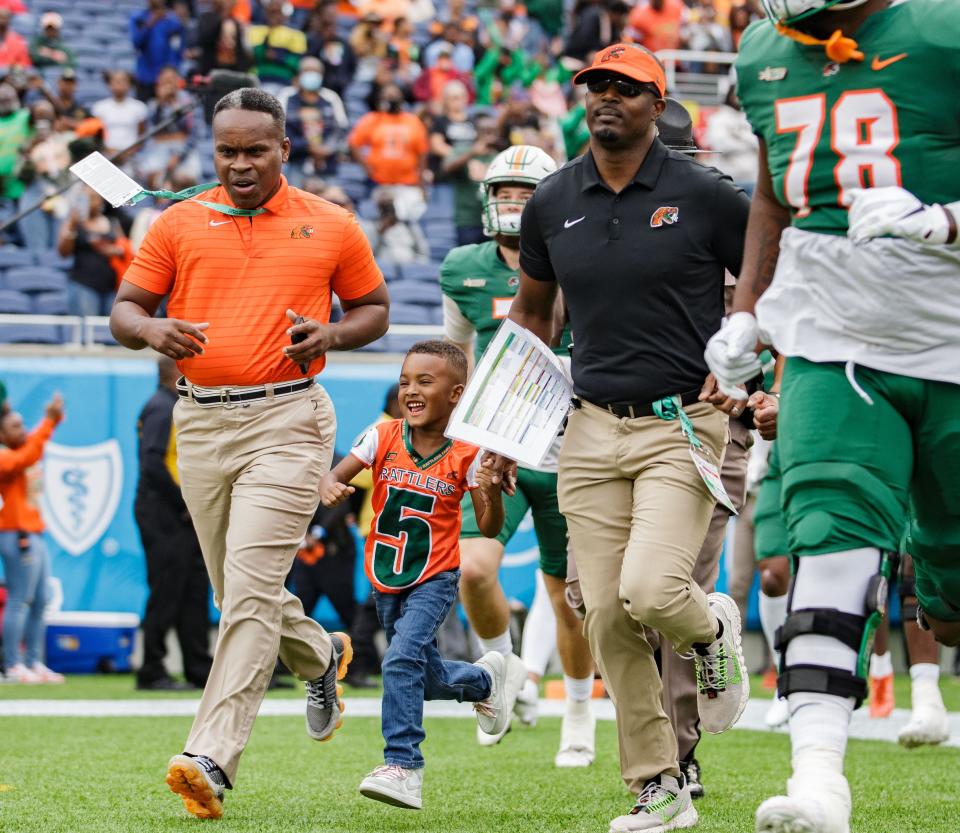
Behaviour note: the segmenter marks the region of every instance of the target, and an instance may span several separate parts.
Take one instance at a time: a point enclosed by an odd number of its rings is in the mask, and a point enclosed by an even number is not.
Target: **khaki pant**
[[[182,491],[199,539],[221,617],[212,669],[184,750],[212,758],[232,782],[278,656],[303,681],[322,676],[331,658],[331,644],[325,630],[304,614],[300,601],[283,587],[295,554],[318,504],[319,480],[329,470],[335,434],[335,415],[329,397],[321,387],[315,386],[301,393],[239,406],[201,408],[190,400],[180,399],[174,411]]]
[[[660,676],[643,626],[661,631],[679,650],[688,651],[693,643],[710,643],[715,637],[715,620],[708,610],[705,594],[690,578],[715,504],[691,460],[679,423],[652,416],[624,420],[586,402],[570,415],[561,454],[558,492],[561,511],[566,515],[586,609],[585,634],[616,710],[623,778],[630,790],[637,794],[647,780],[663,772],[678,774],[676,736],[662,707]],[[695,404],[686,409],[699,438],[718,460],[723,456],[728,419],[709,404]]]
[[[663,707],[676,732],[680,760],[686,759],[695,748],[700,738],[694,661],[683,658],[673,651],[668,641],[664,640],[661,645],[661,672],[663,688]],[[742,508],[745,496],[748,449],[752,442],[751,434],[739,420],[730,420],[730,438],[722,464],[721,478],[729,496],[738,510]],[[718,575],[720,558],[730,515],[727,509],[720,504],[716,504],[709,525],[707,535],[698,555],[692,574],[693,581],[707,594],[713,591]]]
[[[752,494],[745,503],[743,510],[738,518],[734,533],[734,543],[727,566],[728,586],[728,593],[738,605],[742,618],[746,617],[750,591],[756,570],[756,557],[754,539],[754,514],[756,502],[756,496]]]

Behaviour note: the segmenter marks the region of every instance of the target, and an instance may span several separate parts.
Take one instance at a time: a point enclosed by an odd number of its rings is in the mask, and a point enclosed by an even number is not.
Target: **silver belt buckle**
[[[221,389],[219,393],[220,405],[225,409],[231,409],[237,407],[238,403],[233,403],[229,400],[231,389]]]

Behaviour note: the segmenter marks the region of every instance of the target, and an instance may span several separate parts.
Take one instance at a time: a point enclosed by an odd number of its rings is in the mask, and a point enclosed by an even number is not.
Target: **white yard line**
[[[139,699],[135,700],[0,700],[0,717],[189,717],[196,713],[199,699]],[[854,713],[851,725],[851,738],[895,742],[897,734],[909,718],[909,709],[896,709],[890,718],[872,721],[864,708]],[[751,698],[736,729],[769,731],[762,719],[771,701]],[[472,718],[474,714],[470,704],[445,701],[425,703],[426,717]],[[295,699],[266,699],[259,710],[261,716],[302,716],[304,707],[303,701]],[[347,717],[377,717],[380,713],[380,700],[376,698],[349,698],[345,700]],[[547,717],[561,717],[564,709],[564,701],[540,699],[540,715]],[[614,720],[612,702],[604,699],[593,701],[598,720]],[[951,740],[943,745],[960,747],[960,713],[950,713]]]

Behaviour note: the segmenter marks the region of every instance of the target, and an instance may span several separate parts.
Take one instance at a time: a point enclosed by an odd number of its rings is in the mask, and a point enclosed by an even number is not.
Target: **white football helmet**
[[[521,212],[514,210],[500,212],[501,207],[518,206],[522,209],[523,202],[499,200],[493,195],[497,185],[508,183],[535,187],[544,178],[558,168],[555,162],[543,149],[528,145],[517,145],[499,153],[490,163],[480,187],[483,206],[482,218],[484,233],[490,237],[500,235],[517,236],[520,232]]]
[[[773,22],[790,26],[796,22],[824,10],[840,11],[863,5],[868,0],[760,0],[767,15]]]

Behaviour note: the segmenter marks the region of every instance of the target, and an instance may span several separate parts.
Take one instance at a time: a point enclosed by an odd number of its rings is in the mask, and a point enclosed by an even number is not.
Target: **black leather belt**
[[[195,387],[191,388],[187,386],[185,378],[181,376],[176,385],[178,394],[181,398],[191,400],[201,406],[223,406],[254,402],[267,399],[269,395],[266,386],[247,387],[232,389],[224,389],[214,392],[206,393],[209,389]],[[314,385],[314,380],[310,378],[292,382],[276,383],[272,385],[272,397],[280,397],[290,395],[304,391]]]
[[[620,418],[636,418],[654,415],[653,403],[619,404],[603,404],[591,402],[591,404]],[[699,399],[700,388],[680,394],[682,405],[685,406],[696,403]]]

